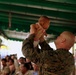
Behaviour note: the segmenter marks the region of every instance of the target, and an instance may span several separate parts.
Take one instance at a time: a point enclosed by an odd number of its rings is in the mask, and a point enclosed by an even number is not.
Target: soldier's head
[[[55,41],[55,44],[57,49],[62,48],[64,48],[68,50],[74,45],[75,39],[75,35],[72,33],[68,31],[65,31],[61,33],[60,36],[59,35]]]

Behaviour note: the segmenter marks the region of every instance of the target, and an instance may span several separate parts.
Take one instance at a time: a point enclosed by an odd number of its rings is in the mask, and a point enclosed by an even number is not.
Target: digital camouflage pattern
[[[30,35],[28,38],[23,41],[22,50],[22,52],[25,57],[29,59],[33,62],[39,65],[39,75],[70,75],[74,68],[74,59],[73,55],[69,52],[67,51],[69,50],[62,49],[54,50],[45,42],[47,41],[45,41],[41,43],[38,44],[42,47],[41,48],[40,50],[37,46],[35,49],[33,45],[34,39],[34,35]]]

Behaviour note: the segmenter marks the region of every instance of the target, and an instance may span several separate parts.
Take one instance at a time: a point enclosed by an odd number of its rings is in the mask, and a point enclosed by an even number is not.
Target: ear
[[[66,38],[62,38],[61,44],[62,43],[66,42]]]

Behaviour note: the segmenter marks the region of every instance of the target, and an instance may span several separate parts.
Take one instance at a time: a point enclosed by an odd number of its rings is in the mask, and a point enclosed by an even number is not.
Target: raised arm
[[[39,54],[36,49],[36,47],[35,49],[33,44],[34,40],[34,34],[30,34],[32,35],[28,35],[30,36],[24,40],[22,46],[22,52],[25,57],[31,60],[31,61],[36,63],[37,61],[38,63],[39,58]]]
[[[22,50],[23,55],[27,58],[34,62],[38,62],[39,60],[39,51],[37,47],[37,45],[35,45],[34,41],[36,41],[36,39],[39,40],[39,36],[38,36],[41,31],[36,34],[36,30],[37,31],[35,27],[35,24],[31,24],[33,25],[30,25],[30,34],[28,38],[27,38],[23,41]]]

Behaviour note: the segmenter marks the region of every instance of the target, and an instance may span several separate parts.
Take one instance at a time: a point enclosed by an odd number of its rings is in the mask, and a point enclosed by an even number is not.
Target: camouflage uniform
[[[47,41],[45,41],[41,43],[38,44],[42,47],[41,48],[40,50],[37,46],[35,49],[33,45],[34,39],[34,35],[30,35],[26,40],[24,40],[22,48],[23,55],[27,58],[34,62],[35,63],[39,65],[39,75],[70,75],[74,68],[74,59],[73,55],[69,52],[67,51],[69,50],[61,49],[54,50],[45,42]]]

